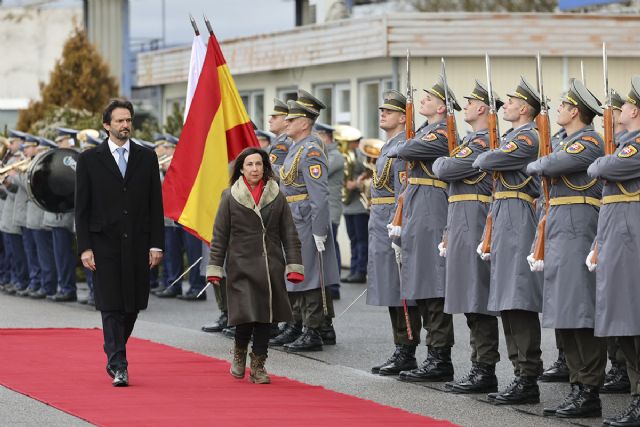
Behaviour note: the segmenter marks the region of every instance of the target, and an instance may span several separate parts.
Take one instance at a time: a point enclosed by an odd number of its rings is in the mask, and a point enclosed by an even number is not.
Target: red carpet
[[[145,340],[132,338],[127,347],[130,366],[130,388],[113,388],[105,371],[105,356],[102,351],[102,331],[95,329],[0,329],[0,384],[97,425],[114,426],[308,426],[451,426],[451,423],[409,413],[402,410],[280,377],[272,376],[272,385],[253,385],[246,380],[235,380],[228,373],[228,362]]]

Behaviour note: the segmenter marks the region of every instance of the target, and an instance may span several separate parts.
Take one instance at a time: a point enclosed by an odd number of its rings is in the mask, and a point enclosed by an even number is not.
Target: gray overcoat
[[[598,213],[599,207],[585,203],[551,206],[546,220],[545,241],[543,304],[542,327],[564,329],[593,328],[595,308],[595,275],[588,271],[585,261],[597,231]],[[569,197],[588,197],[593,201],[599,200],[602,192],[602,183],[587,176],[587,168],[597,158],[603,155],[603,140],[591,125],[565,137],[561,144],[555,146],[554,152],[530,164],[527,168],[527,173],[538,176],[546,176],[550,178],[550,198]]]
[[[491,281],[488,311],[521,310],[541,312],[542,306],[542,288],[543,280],[542,273],[532,273],[526,258],[529,254],[537,226],[537,219],[533,204],[518,197],[493,201],[491,210],[493,218],[491,253]],[[539,137],[534,122],[529,122],[515,129],[510,129],[503,138],[500,148],[480,154],[472,165],[488,172],[497,172],[496,192],[517,192],[534,200],[539,196],[539,180],[526,174],[526,166],[538,158]]]

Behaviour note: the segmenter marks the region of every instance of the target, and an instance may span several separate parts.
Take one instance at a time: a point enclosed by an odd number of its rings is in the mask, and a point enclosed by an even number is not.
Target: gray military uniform
[[[349,191],[349,195],[347,201],[343,205],[343,214],[347,215],[370,214],[367,205],[362,201],[360,189],[356,188]],[[353,172],[352,179],[356,179],[367,170],[364,165],[364,155],[359,150],[355,150],[355,158],[353,166]]]
[[[319,258],[313,235],[326,236],[324,257],[324,272],[325,284],[339,283],[339,275],[330,221],[327,159],[317,138],[313,136],[309,136],[291,146],[280,173],[280,187],[289,202],[293,218],[301,241],[303,262],[305,269],[305,280],[297,285],[287,281],[287,291],[292,292],[298,292],[316,289],[320,288],[320,277]],[[291,201],[291,196],[299,196],[303,200]]]
[[[330,215],[331,223],[339,224],[343,212],[342,197],[342,191],[344,183],[344,158],[334,143],[327,146],[328,170],[329,201]]]
[[[280,169],[286,158],[290,147],[292,143],[291,139],[285,134],[287,133],[283,133],[275,137],[268,150],[269,158],[271,162],[274,173],[277,179],[279,179],[279,173]]]

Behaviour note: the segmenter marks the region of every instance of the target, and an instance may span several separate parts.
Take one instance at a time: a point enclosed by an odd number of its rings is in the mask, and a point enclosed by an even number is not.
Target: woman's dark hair
[[[231,176],[230,183],[232,186],[242,175],[241,170],[243,166],[245,158],[249,156],[254,154],[258,154],[262,157],[263,165],[263,180],[266,185],[268,180],[274,178],[273,170],[267,153],[261,149],[254,147],[248,147],[241,152],[238,156],[234,162],[233,167],[233,171]]]
[[[131,102],[125,99],[120,98],[116,98],[111,100],[105,109],[102,116],[102,120],[103,124],[111,124],[112,113],[114,109],[119,108],[123,108],[127,109],[131,114],[132,119],[134,115],[134,110],[133,106]]]

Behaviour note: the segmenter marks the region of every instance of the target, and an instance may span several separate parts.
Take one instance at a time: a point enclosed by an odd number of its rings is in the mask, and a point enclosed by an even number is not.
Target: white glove
[[[542,260],[536,260],[533,255],[533,253],[527,256],[527,258],[528,264],[529,262],[530,270],[533,272],[539,272],[543,271],[544,267],[544,261]]]
[[[325,251],[325,247],[324,243],[326,242],[327,236],[318,236],[314,234],[313,236],[315,243],[318,252],[323,252]]]
[[[484,253],[482,250],[483,242],[480,242],[480,243],[477,248],[477,252],[480,257],[483,261],[490,261],[491,254],[489,253]]]
[[[439,255],[440,257],[444,257],[446,258],[447,253],[447,249],[444,244],[444,242],[442,242],[438,244]]]
[[[401,233],[402,227],[400,226],[396,226],[392,224],[388,224],[387,226],[389,238],[400,237],[401,237]]]
[[[393,249],[395,253],[396,261],[401,264],[402,262],[402,254],[401,247],[394,243],[392,243],[391,246]]]
[[[587,266],[589,271],[592,272],[593,272],[596,270],[597,264],[592,263],[592,260],[594,256],[594,250],[590,251],[586,259],[586,266]]]

